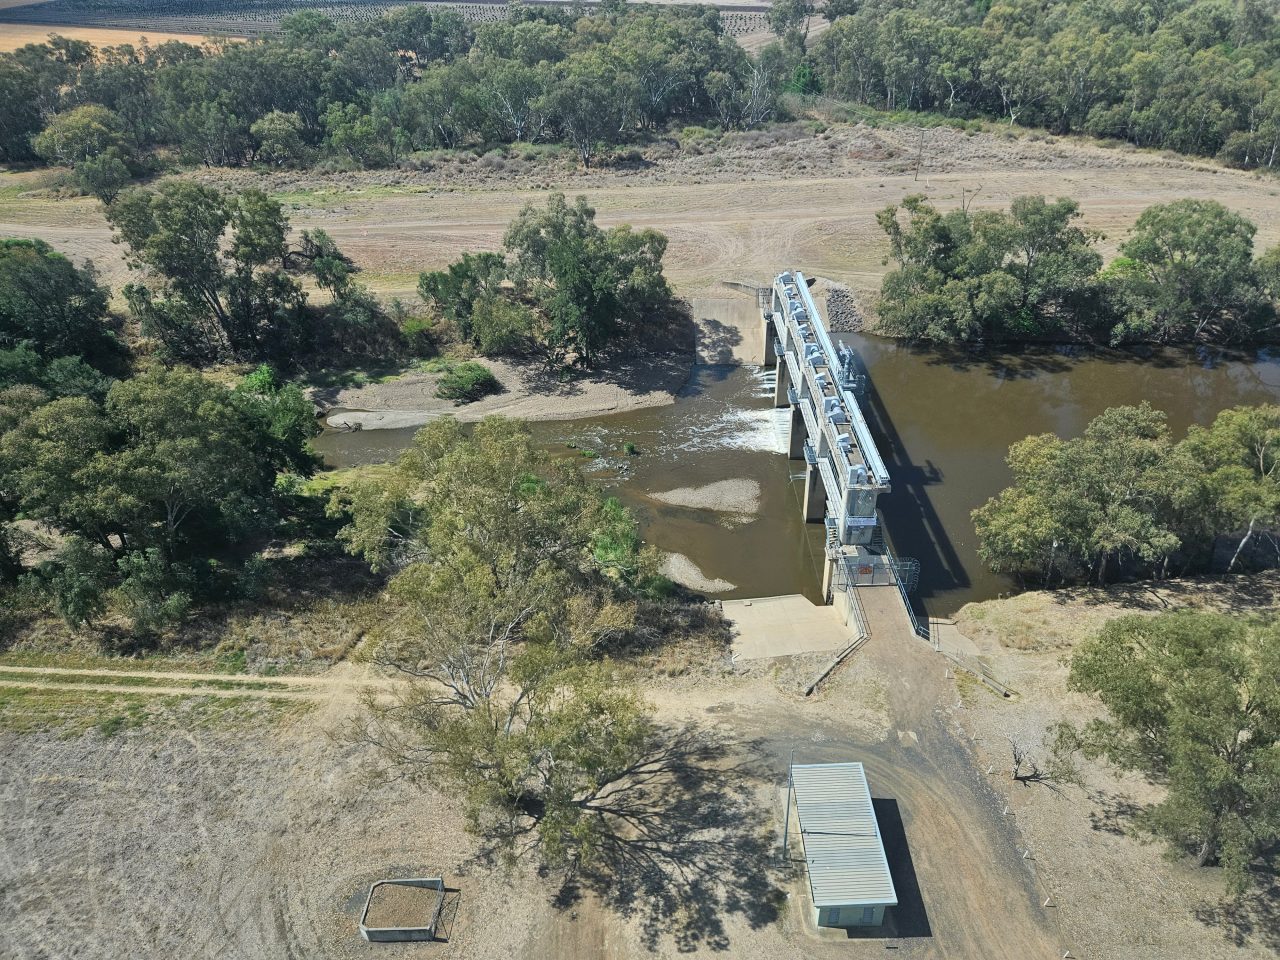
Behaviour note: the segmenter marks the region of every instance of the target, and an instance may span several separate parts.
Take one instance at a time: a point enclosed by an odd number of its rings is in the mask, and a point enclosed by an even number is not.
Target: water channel
[[[986,570],[978,559],[969,512],[1010,482],[1004,458],[1011,443],[1035,432],[1074,436],[1105,407],[1147,401],[1167,412],[1175,437],[1233,405],[1280,402],[1280,355],[1263,350],[1241,353],[1201,350],[1165,350],[1134,354],[1063,347],[980,354],[911,347],[874,337],[841,335],[858,353],[869,377],[868,417],[892,476],[893,491],[879,500],[889,540],[898,555],[920,560],[919,599],[930,615],[947,616],[971,600],[987,599],[1008,591],[1012,584]],[[800,468],[784,456],[785,411],[772,410],[772,375],[751,367],[698,366],[676,404],[576,421],[533,423],[535,434],[556,455],[579,457],[583,467],[636,512],[646,540],[687,557],[707,577],[733,585],[713,595],[723,598],[802,593],[818,600],[823,528],[799,521]],[[390,460],[408,442],[414,430],[325,432],[315,445],[334,466]],[[654,497],[678,488],[696,488],[726,480],[746,480],[758,487],[758,503],[751,511],[690,509]]]

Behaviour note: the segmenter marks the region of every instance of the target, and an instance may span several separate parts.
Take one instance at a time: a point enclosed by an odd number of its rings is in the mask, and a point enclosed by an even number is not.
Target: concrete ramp
[[[920,642],[915,635],[900,592],[895,584],[860,586],[856,588],[858,598],[867,623],[870,635],[878,641]]]
[[[818,652],[833,652],[843,649],[851,640],[851,631],[843,622],[833,606],[816,606],[802,595],[786,595],[777,597],[723,601],[723,612],[734,628],[733,655],[737,660],[751,660]]]

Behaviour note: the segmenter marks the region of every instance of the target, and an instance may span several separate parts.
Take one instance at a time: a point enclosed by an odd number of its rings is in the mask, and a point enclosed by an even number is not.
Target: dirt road
[[[803,698],[799,681],[786,692],[769,683],[682,696],[683,709],[662,696],[663,708],[711,716],[735,735],[754,742],[781,786],[792,754],[797,763],[860,760],[865,764],[900,901],[888,928],[852,935],[859,942],[816,940],[804,933],[794,911],[777,930],[763,931],[744,945],[746,957],[827,957],[879,955],[892,946],[901,956],[1006,960],[1061,957],[1063,940],[1022,856],[1017,837],[996,795],[985,787],[956,721],[955,681],[946,679],[944,661],[917,638],[879,636],[863,647],[814,701]],[[803,884],[791,888],[795,912],[803,908]]]

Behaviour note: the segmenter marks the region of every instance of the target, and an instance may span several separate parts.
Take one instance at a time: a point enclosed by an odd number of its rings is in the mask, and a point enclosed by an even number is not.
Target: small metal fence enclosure
[[[359,929],[362,937],[371,942],[434,941],[444,902],[445,889],[443,878],[406,878],[378,881],[372,884],[360,919]],[[390,910],[380,909],[374,898],[386,898],[422,891],[420,905],[412,902],[414,898],[405,906]],[[375,914],[371,925],[371,911]],[[396,916],[385,917],[388,912]]]

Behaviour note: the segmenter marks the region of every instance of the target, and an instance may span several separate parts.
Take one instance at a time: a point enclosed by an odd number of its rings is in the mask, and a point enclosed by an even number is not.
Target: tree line
[[[260,565],[238,544],[264,536],[295,509],[289,481],[308,475],[316,465],[307,443],[316,430],[313,409],[298,387],[284,384],[265,364],[231,390],[182,365],[163,366],[126,339],[123,320],[109,311],[109,294],[87,267],[79,267],[40,240],[0,239],[0,585],[11,600],[16,591],[52,608],[74,626],[99,621],[109,608],[119,612],[144,634],[183,617],[197,603],[254,592]],[[187,315],[195,322],[198,283],[207,298],[221,297],[220,272],[199,259],[222,240],[215,218],[203,239],[189,229],[194,221],[164,218],[164,230],[187,231],[157,242],[156,250],[185,251],[202,270],[174,271],[192,286],[171,296],[191,296]],[[272,240],[248,226],[263,197],[254,195],[235,210],[246,237],[232,245],[231,257],[245,257],[250,232],[269,245]],[[212,350],[186,354],[161,343],[160,357],[213,356]],[[21,562],[22,555],[42,557],[38,562]]]
[[[883,332],[912,339],[942,342],[989,342],[1058,339],[1110,343],[1246,342],[1273,338],[1280,322],[1280,245],[1254,256],[1255,224],[1214,201],[1185,199],[1146,208],[1120,246],[1120,255],[1105,266],[1096,244],[1101,235],[1078,226],[1079,206],[1073,199],[1032,196],[1015,198],[1008,211],[974,211],[967,205],[943,214],[918,194],[876,215],[890,242],[889,259],[896,265],[883,281],[878,305]]]
[[[1214,569],[1234,570],[1253,561],[1274,565],[1280,558],[1280,546],[1273,535],[1280,527],[1280,406],[1239,407],[1225,410],[1208,426],[1192,426],[1180,441],[1172,437],[1165,414],[1146,404],[1110,408],[1091,422],[1080,437],[1063,439],[1051,433],[1029,437],[1011,446],[1007,460],[1015,482],[973,513],[981,558],[994,570],[1045,586],[1090,582],[1101,585],[1118,578],[1158,577]]]
[[[776,51],[753,58],[723,31],[717,12],[704,8],[644,8],[588,17],[552,8],[513,8],[508,20],[471,26],[453,11],[405,7],[371,23],[339,26],[312,10],[284,17],[278,35],[249,42],[197,46],[172,41],[152,46],[96,49],[83,42],[59,37],[0,56],[0,161],[43,160],[72,167],[84,187],[107,199],[133,176],[163,163],[162,153],[205,165],[300,165],[323,161],[360,167],[390,165],[415,152],[480,145],[550,142],[569,144],[586,166],[603,150],[642,138],[670,123],[715,123],[730,127],[754,126],[772,117],[785,70]]]
[[[814,43],[809,58],[817,85],[829,96],[893,111],[924,110],[952,117],[998,118],[1059,133],[1078,133],[1219,159],[1244,168],[1274,168],[1280,147],[1280,26],[1274,6],[1257,0],[1165,0],[1147,5],[1112,0],[974,3],[957,0],[831,0],[822,10],[833,23]]]

